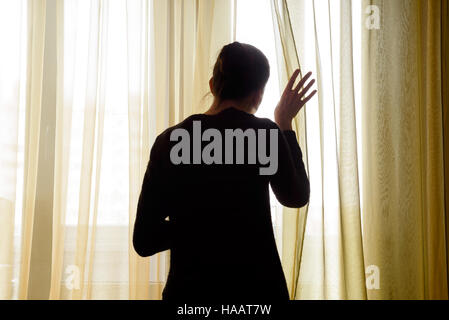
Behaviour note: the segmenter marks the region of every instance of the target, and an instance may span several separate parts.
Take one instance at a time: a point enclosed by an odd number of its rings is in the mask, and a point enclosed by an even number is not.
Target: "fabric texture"
[[[448,88],[442,84],[446,76],[442,66],[447,57],[441,55],[444,44],[448,40],[442,38],[443,22],[445,1],[404,1],[364,1],[364,6],[372,5],[378,8],[381,19],[379,29],[363,29],[362,37],[363,57],[362,63],[363,79],[363,132],[364,216],[363,220],[365,261],[369,265],[378,265],[380,270],[380,289],[367,292],[370,299],[448,299],[445,215],[444,188],[443,135],[443,116],[446,112],[442,104],[442,97],[447,94]]]

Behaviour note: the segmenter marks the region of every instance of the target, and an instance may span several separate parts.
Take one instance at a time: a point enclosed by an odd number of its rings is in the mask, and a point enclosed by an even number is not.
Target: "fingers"
[[[302,98],[307,92],[315,82],[315,79],[311,80],[307,86],[302,90],[298,93],[299,98]]]
[[[297,92],[305,83],[310,76],[311,76],[312,72],[308,72],[299,82],[295,88],[294,89],[295,92]]]
[[[290,89],[292,88],[295,81],[300,71],[300,69],[296,69],[292,75],[283,92],[282,97],[286,97],[292,90]]]
[[[296,69],[292,75],[286,87],[286,89],[290,89],[291,90],[296,79],[299,74],[300,69]]]
[[[311,80],[304,89],[300,90],[313,73],[311,71],[306,74],[298,83],[293,90],[293,84],[295,83],[296,79],[300,72],[300,69],[296,69],[292,75],[282,95],[281,99],[288,99],[286,100],[292,99],[296,100],[296,97],[300,99],[302,106],[308,101],[316,94],[317,90],[315,90],[311,93],[305,98],[301,100],[301,99],[309,90],[315,82],[315,78]]]
[[[316,94],[317,90],[315,90],[311,92],[307,97],[302,100],[302,103],[305,104]]]

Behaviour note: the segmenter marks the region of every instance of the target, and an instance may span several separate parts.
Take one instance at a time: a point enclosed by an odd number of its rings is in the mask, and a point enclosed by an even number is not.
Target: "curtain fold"
[[[72,117],[74,77],[74,67],[68,68],[64,68],[64,54],[68,52],[64,46],[64,32],[66,31],[64,27],[64,2],[59,1],[57,4],[57,83],[64,83],[65,76],[68,83],[65,91],[57,89],[55,140],[55,158],[60,160],[55,162],[54,183],[55,188],[54,192],[53,205],[54,211],[60,213],[53,216],[52,236],[59,241],[54,241],[52,247],[51,282],[49,299],[60,299],[60,284],[62,277],[63,267],[64,247],[65,227],[68,175],[70,143],[72,123]],[[74,49],[74,45],[69,50],[73,55]],[[74,30],[71,30],[70,36],[74,36]]]
[[[445,232],[446,240],[446,257],[447,279],[447,285],[449,289],[449,215],[448,211],[449,205],[449,144],[449,90],[446,89],[449,87],[449,50],[448,46],[449,32],[449,7],[448,2],[442,1],[441,14],[441,56],[442,60],[441,65],[442,78],[441,76],[443,118],[443,130],[444,138],[443,136],[444,150],[444,163],[445,201],[445,220],[446,234]]]
[[[27,298],[28,278],[30,268],[32,235],[34,214],[34,200],[36,195],[37,173],[37,161],[38,157],[43,67],[45,20],[45,1],[18,1],[12,4],[7,2],[1,3],[0,18],[4,23],[8,23],[11,28],[2,28],[0,38],[3,43],[8,43],[8,50],[3,50],[4,58],[0,63],[0,149],[2,150],[0,158],[0,293],[0,299]],[[21,118],[25,118],[25,128],[21,127],[19,123]]]
[[[9,44],[7,50],[4,50],[5,58],[0,63],[0,149],[2,150],[0,160],[0,298],[5,299],[17,298],[24,299],[28,298],[28,288],[30,268],[37,180],[39,148],[40,119],[42,100],[42,89],[45,31],[46,1],[30,1],[5,2],[1,4],[1,18],[4,23],[8,22],[11,27],[5,28],[0,32],[0,39],[5,43]],[[20,124],[20,119],[24,119],[24,128]]]
[[[28,47],[26,85],[27,89],[26,100],[26,109],[25,113],[26,121],[25,127],[24,172],[22,223],[21,256],[21,260],[19,282],[19,291],[18,295],[20,299],[26,299],[28,295],[28,279],[30,267],[32,239],[32,233],[34,217],[34,211],[37,180],[37,164],[39,148],[40,119],[42,92],[43,65],[45,24],[45,13],[46,1],[30,1],[28,3]]]
[[[43,66],[45,23],[45,13],[46,1],[30,1],[28,3],[28,46],[26,85],[27,89],[26,98],[26,108],[25,113],[26,121],[25,128],[24,173],[22,222],[21,261],[19,281],[19,291],[18,295],[20,299],[26,299],[28,294],[28,279],[30,267],[33,222],[34,218],[34,210],[37,180],[37,165],[39,145],[40,119],[42,91]]]

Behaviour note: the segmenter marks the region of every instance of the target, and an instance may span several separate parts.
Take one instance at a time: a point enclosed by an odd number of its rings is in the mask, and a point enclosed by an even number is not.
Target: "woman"
[[[305,96],[315,80],[304,86],[311,73],[309,73],[293,88],[299,70],[295,71],[274,111],[275,122],[254,116],[262,99],[266,83],[269,77],[269,62],[261,51],[248,44],[234,42],[223,47],[216,61],[209,84],[215,100],[206,113],[193,115],[159,135],[153,145],[139,200],[133,238],[134,248],[139,255],[147,257],[170,248],[170,269],[163,295],[164,300],[190,301],[267,300],[288,300],[289,296],[274,236],[270,213],[269,184],[281,204],[288,207],[303,207],[309,200],[309,182],[302,159],[302,154],[291,125],[292,120],[307,101],[315,94],[316,90]]]

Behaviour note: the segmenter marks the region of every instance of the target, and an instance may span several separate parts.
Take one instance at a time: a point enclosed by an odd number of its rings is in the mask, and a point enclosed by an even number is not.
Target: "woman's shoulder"
[[[201,114],[194,114],[189,116],[182,121],[175,125],[173,125],[167,128],[159,134],[156,138],[155,143],[158,141],[161,142],[165,140],[169,140],[172,131],[176,129],[187,129],[192,126],[192,122],[196,120],[202,120]]]
[[[268,118],[257,118],[263,126],[268,129],[279,129],[278,125],[275,122]]]
[[[194,120],[199,120],[199,115],[195,114],[188,117],[182,121],[175,125],[169,127],[164,130],[159,134],[157,135],[155,140],[153,144],[153,148],[162,149],[163,149],[164,146],[168,146],[170,143],[170,137],[172,132],[177,129],[186,129],[186,131]]]

